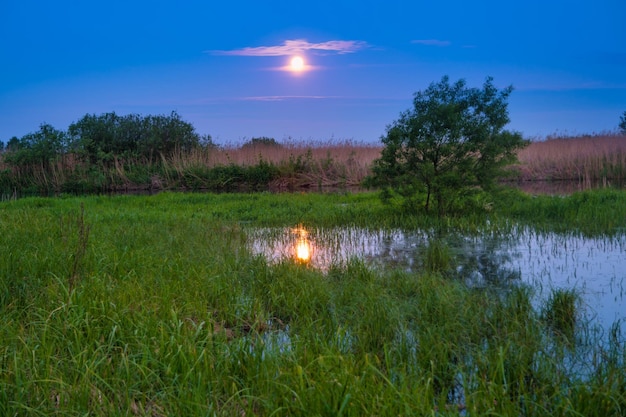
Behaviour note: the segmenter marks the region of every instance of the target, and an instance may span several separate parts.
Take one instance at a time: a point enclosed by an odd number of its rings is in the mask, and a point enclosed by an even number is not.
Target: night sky
[[[480,87],[488,75],[498,87],[515,87],[509,99],[510,129],[520,131],[528,138],[540,138],[553,134],[570,135],[615,131],[626,106],[626,0],[567,1],[529,0],[522,2],[488,1],[335,1],[329,2],[261,1],[53,1],[3,0],[0,4],[0,141],[36,131],[43,122],[63,130],[86,114],[116,113],[165,114],[175,111],[201,134],[209,134],[220,144],[239,143],[257,136],[301,142],[353,141],[375,143],[399,113],[410,108],[413,93],[448,75],[452,82],[464,77],[469,86]],[[296,69],[289,64],[296,55],[304,61]]]

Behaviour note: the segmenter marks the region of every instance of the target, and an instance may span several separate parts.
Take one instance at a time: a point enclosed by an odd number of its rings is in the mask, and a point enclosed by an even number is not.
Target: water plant
[[[556,335],[572,343],[574,342],[575,333],[575,329],[579,319],[580,297],[576,290],[570,289],[554,289],[546,301],[542,313],[542,317],[553,331]]]
[[[434,239],[428,243],[424,259],[424,265],[425,269],[431,272],[446,273],[451,269],[452,265],[451,266],[452,257],[449,249],[440,239]]]

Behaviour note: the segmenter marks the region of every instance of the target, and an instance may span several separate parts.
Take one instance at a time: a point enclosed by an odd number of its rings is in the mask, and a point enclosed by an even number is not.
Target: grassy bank
[[[273,265],[251,255],[246,245],[246,227],[294,225],[396,227],[437,226],[437,219],[411,219],[382,206],[375,194],[220,195],[163,193],[158,195],[45,199],[30,198],[0,203],[0,389],[0,414],[5,415],[313,415],[574,415],[622,415],[626,409],[625,343],[617,328],[613,337],[583,333],[573,339],[570,327],[575,294],[558,293],[539,309],[531,305],[532,289],[521,287],[503,293],[472,290],[442,273],[448,261],[436,245],[426,253],[428,269],[416,274],[374,271],[357,261],[321,272],[289,260]],[[448,219],[446,225],[472,230],[504,230],[512,217],[546,227],[556,217],[570,231],[592,222],[602,224],[588,233],[612,233],[626,225],[624,193],[607,191],[586,193],[566,198],[535,199],[503,194],[488,218]],[[578,207],[576,214],[562,216]]]
[[[141,160],[115,159],[108,165],[92,165],[81,161],[72,155],[62,155],[46,164],[18,166],[9,166],[0,154],[0,191],[4,197],[30,195],[50,195],[62,193],[78,194],[117,191],[160,190],[164,189],[179,190],[239,191],[349,189],[360,186],[364,178],[370,174],[373,161],[379,157],[383,147],[352,142],[334,143],[282,143],[270,142],[237,147],[201,147],[185,152],[177,152],[149,163]],[[570,138],[555,138],[531,143],[518,154],[520,163],[512,167],[515,181],[526,183],[542,181],[562,182],[575,181],[577,189],[601,186],[622,185],[626,182],[626,137],[618,135],[596,135]]]

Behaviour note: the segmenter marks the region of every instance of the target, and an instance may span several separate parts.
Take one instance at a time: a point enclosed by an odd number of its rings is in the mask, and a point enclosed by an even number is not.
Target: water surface
[[[520,228],[507,235],[495,234],[472,236],[453,234],[438,236],[430,231],[379,230],[355,228],[308,228],[304,233],[302,228],[265,228],[249,230],[250,245],[253,252],[263,255],[271,262],[294,258],[324,272],[333,265],[341,265],[354,257],[378,268],[399,268],[411,272],[419,272],[423,265],[424,254],[430,242],[437,239],[445,243],[452,257],[455,269],[450,273],[474,287],[505,287],[522,283],[532,285],[538,300],[548,297],[553,289],[575,289],[582,296],[584,317],[606,331],[615,323],[626,322],[626,236],[589,238],[571,234],[539,233],[530,228]],[[298,256],[307,252],[307,260]],[[303,244],[308,245],[305,252]]]

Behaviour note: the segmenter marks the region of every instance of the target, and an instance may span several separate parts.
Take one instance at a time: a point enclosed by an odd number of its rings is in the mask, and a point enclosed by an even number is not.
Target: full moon
[[[296,56],[291,59],[290,64],[290,69],[295,72],[300,72],[304,70],[305,66],[305,64],[303,58],[299,56]]]

